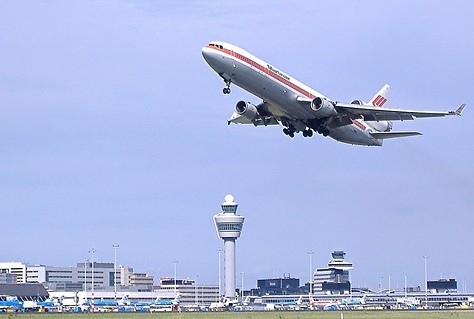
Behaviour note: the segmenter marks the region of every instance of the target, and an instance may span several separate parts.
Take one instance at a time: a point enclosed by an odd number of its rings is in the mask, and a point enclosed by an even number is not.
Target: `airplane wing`
[[[456,110],[444,112],[445,111],[424,111],[408,110],[374,107],[367,105],[344,104],[335,102],[335,107],[338,112],[343,113],[363,116],[365,121],[393,121],[398,120],[402,121],[407,120],[413,120],[416,118],[441,117],[452,115],[456,115],[460,116],[466,105],[467,104],[461,104]]]
[[[241,115],[236,112],[234,112],[227,122],[229,126],[231,123],[240,124],[253,124],[253,125],[258,126],[265,125],[263,126],[272,125],[278,125],[280,124],[278,120],[275,117],[271,116],[264,116],[251,120]]]

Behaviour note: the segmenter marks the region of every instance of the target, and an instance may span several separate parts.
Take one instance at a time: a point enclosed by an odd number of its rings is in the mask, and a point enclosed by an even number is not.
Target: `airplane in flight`
[[[342,103],[331,99],[291,77],[286,73],[235,45],[223,42],[216,41],[210,43],[202,48],[202,54],[204,59],[209,65],[225,82],[223,93],[228,95],[231,91],[231,84],[234,84],[263,100],[257,105],[242,100],[237,103],[234,111],[227,124],[252,124],[256,126],[282,125],[284,134],[294,138],[295,133],[301,132],[304,137],[310,137],[316,132],[342,142],[355,145],[382,146],[384,139],[420,135],[418,131],[392,131],[393,125],[392,121],[414,120],[416,118],[441,117],[452,115],[460,116],[466,104],[461,104],[456,110],[444,112],[440,111],[424,111],[383,108],[387,101],[391,88],[387,83],[367,102],[360,100],[355,100],[349,103]]]

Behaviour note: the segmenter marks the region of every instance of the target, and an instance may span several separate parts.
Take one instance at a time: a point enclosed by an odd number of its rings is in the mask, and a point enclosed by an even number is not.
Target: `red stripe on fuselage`
[[[294,83],[271,70],[266,66],[261,65],[253,60],[242,54],[225,48],[221,49],[214,46],[208,46],[208,47],[227,54],[228,55],[257,69],[283,84],[298,92],[311,99],[312,99],[316,96],[302,88],[298,86]]]
[[[362,130],[365,131],[366,127],[361,123],[358,121],[354,119],[351,119],[352,123]]]

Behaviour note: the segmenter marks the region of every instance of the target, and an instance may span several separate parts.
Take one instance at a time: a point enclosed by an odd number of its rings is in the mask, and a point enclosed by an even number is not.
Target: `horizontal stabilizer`
[[[252,122],[248,119],[245,117],[241,115],[236,112],[234,112],[228,120],[227,122],[229,126],[231,123],[238,124],[252,124]]]
[[[422,135],[422,133],[415,131],[398,131],[393,132],[372,132],[369,134],[375,138],[380,139],[396,138],[420,135]]]
[[[252,124],[256,126],[258,126],[265,125],[263,126],[272,125],[279,125],[280,123],[272,116],[264,116],[251,120],[241,115],[236,112],[235,111],[229,119],[228,118],[227,124],[230,125],[231,123],[238,124]]]

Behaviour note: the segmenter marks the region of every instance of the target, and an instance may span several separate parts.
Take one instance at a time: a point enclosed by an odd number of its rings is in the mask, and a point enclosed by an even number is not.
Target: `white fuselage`
[[[315,118],[314,111],[306,104],[301,102],[301,97],[309,101],[317,97],[330,100],[320,93],[291,77],[277,68],[261,60],[244,50],[228,43],[218,42],[213,42],[202,49],[203,57],[212,69],[226,81],[233,83],[268,103],[268,111],[275,116],[287,119],[291,121],[303,121]],[[329,136],[336,140],[351,144],[381,146],[383,141],[373,137],[368,133],[376,130],[369,123],[360,119],[352,119],[352,124],[330,127]]]

